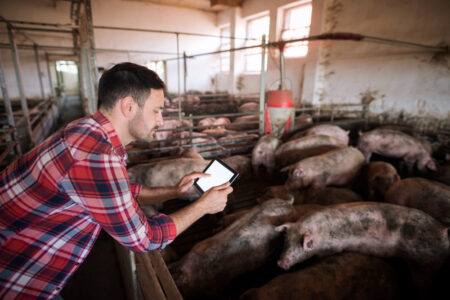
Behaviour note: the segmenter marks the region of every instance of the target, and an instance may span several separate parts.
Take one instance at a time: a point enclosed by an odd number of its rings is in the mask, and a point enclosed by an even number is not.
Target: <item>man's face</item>
[[[145,101],[144,107],[137,107],[137,111],[135,116],[129,123],[129,132],[132,137],[136,140],[150,142],[154,139],[154,135],[158,127],[163,124],[162,111],[164,104],[164,94],[162,89],[151,89],[150,95]]]

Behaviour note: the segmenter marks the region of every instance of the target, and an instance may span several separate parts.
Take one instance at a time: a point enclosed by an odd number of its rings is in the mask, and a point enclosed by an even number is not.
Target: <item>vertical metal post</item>
[[[24,93],[22,77],[21,73],[20,64],[17,46],[15,42],[14,35],[12,28],[8,24],[7,28],[8,28],[9,43],[10,41],[12,55],[16,76],[20,98],[21,106],[25,119],[27,130],[28,135],[30,140],[33,147],[34,142],[31,127],[28,108]]]
[[[280,47],[280,90],[285,90],[285,75],[284,56],[284,52]]]
[[[187,86],[186,88],[187,82],[187,60],[186,53],[184,50],[183,55],[183,59],[184,75],[184,96],[187,97]]]
[[[43,85],[41,74],[40,63],[39,58],[38,45],[36,44],[34,44],[34,50],[36,62],[38,75],[39,83],[40,85],[41,97],[43,101],[45,99],[45,95]]]
[[[21,148],[20,145],[17,134],[13,112],[11,105],[11,104],[7,90],[5,79],[3,71],[3,65],[1,55],[0,57],[0,84],[3,97],[5,106],[5,109],[7,113],[8,123],[10,127],[14,128],[14,132],[13,135],[14,139],[17,143],[16,144],[16,153],[20,155],[22,154]]]
[[[181,100],[182,98],[180,96],[181,89],[180,88],[180,61],[179,42],[179,33],[176,33],[177,51],[177,72],[178,90],[178,100],[179,98],[178,105],[178,115],[180,123],[182,119],[181,112]],[[186,100],[185,98],[184,100]]]
[[[265,108],[265,64],[266,42],[266,36],[262,34],[262,38],[261,59],[261,64],[260,85],[260,107],[259,114],[260,112],[259,121],[259,133],[260,135],[264,135],[265,127],[264,112]]]
[[[52,97],[56,99],[55,94],[55,92],[53,86],[51,72],[50,66],[50,62],[48,52],[45,53],[47,68],[49,82],[49,86]]]

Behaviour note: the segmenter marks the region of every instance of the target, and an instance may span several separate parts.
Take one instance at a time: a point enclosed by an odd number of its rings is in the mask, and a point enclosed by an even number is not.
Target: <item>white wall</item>
[[[48,22],[65,24],[70,23],[70,3],[68,2],[45,0],[18,0],[12,1],[4,0],[0,0],[0,11],[3,16],[10,20],[22,20],[38,22]],[[19,57],[21,65],[24,90],[25,96],[29,98],[41,97],[36,63],[35,59],[34,50],[19,50]],[[10,48],[2,48],[0,54],[2,58],[8,93],[11,98],[18,98],[19,96]],[[31,32],[27,31],[26,34],[32,39],[40,44],[49,45],[72,46],[72,39],[71,35],[56,33]],[[39,56],[41,73],[45,95],[51,94],[44,51],[39,51]],[[0,43],[9,43],[8,36],[5,23],[0,23]],[[31,44],[33,43],[20,34],[16,34],[16,44]],[[54,53],[67,53],[67,51],[55,50]],[[26,27],[29,25],[19,25]]]
[[[217,35],[221,35],[216,24],[216,14],[192,9],[158,5],[151,3],[115,0],[93,0],[92,5],[94,25],[184,32]],[[176,58],[177,48],[176,34],[170,34],[94,29],[96,48],[129,49],[147,51],[168,52],[173,54],[145,54],[133,52],[125,53],[116,53],[97,51],[97,62],[99,66],[108,68],[115,63],[127,61],[143,64],[148,60],[160,60],[170,58]],[[211,78],[214,77],[218,66],[217,57],[210,56],[189,60],[188,65],[187,89],[208,90],[212,89],[211,84]],[[215,51],[219,48],[219,38],[179,35],[179,48],[181,56],[185,50],[186,55]],[[177,60],[169,60],[167,64],[167,85],[170,92],[178,92]],[[180,88],[183,93],[183,61],[180,61]]]
[[[217,25],[217,14],[215,13],[171,6],[163,6],[149,3],[117,0],[92,0],[93,25],[149,29],[220,35]],[[151,54],[132,52],[119,53],[99,50],[97,54],[97,66],[108,68],[117,63],[127,61],[143,64],[149,60],[159,60],[176,57],[177,49],[176,34],[169,34],[94,29],[96,49],[120,49],[163,52],[172,54]],[[70,17],[70,3],[65,1],[39,0],[0,0],[0,12],[6,19],[66,24],[71,22]],[[211,78],[214,78],[218,67],[218,58],[213,55],[189,60],[188,67],[187,89],[212,90]],[[20,50],[20,56],[26,97],[40,97],[40,92],[33,50]],[[202,52],[209,52],[217,50],[219,46],[219,38],[179,35],[179,45],[180,53],[195,54]],[[72,46],[72,35],[62,34],[27,32],[30,37],[40,44]],[[3,49],[0,53],[3,59],[8,89],[11,98],[18,97],[18,93],[15,75],[9,49]],[[170,92],[178,92],[177,60],[167,61],[167,72],[168,76],[167,85]],[[44,52],[40,52],[41,70],[46,94],[50,94]],[[1,23],[0,41],[8,44],[8,39],[5,25]],[[180,61],[180,88],[183,93],[183,62]],[[18,35],[17,43],[30,43]],[[59,50],[51,52],[67,53],[67,51]]]
[[[329,41],[321,43],[313,100],[315,105],[330,103],[361,103],[363,96],[375,98],[370,107],[372,116],[391,121],[401,114],[406,121],[420,123],[422,118],[431,118],[448,122],[450,118],[450,63],[448,54],[437,59],[433,58],[434,54],[426,51],[386,45],[358,42]],[[346,0],[326,0],[322,26],[322,32],[351,32],[365,35],[428,45],[437,45],[444,42],[448,45],[450,41],[450,2],[446,0],[406,0],[402,1],[382,0],[375,1],[367,0],[354,1]]]

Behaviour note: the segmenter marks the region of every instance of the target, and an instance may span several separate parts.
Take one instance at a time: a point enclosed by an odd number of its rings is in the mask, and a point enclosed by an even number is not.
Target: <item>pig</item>
[[[324,124],[320,125],[314,126],[304,131],[297,133],[290,138],[290,140],[297,139],[297,138],[315,134],[318,135],[327,135],[339,139],[346,145],[348,145],[349,139],[348,134],[349,136],[349,131],[344,130],[338,126],[329,124]]]
[[[376,129],[360,135],[357,147],[361,150],[365,157],[367,162],[369,162],[373,152],[383,156],[402,159],[405,163],[411,174],[416,163],[419,171],[424,171],[428,169],[436,172],[436,166],[427,147],[419,140],[409,135],[399,131],[384,129]]]
[[[128,174],[131,182],[138,183],[150,187],[169,187],[177,185],[183,176],[195,171],[202,172],[211,160],[207,160],[195,158],[177,158],[137,165],[128,169]],[[222,159],[225,163],[240,173],[240,178],[248,178],[251,174],[250,159],[243,156],[237,155]],[[193,185],[184,196],[180,197],[180,199],[194,201],[200,197],[200,193]]]
[[[261,266],[272,257],[278,245],[282,245],[281,234],[275,230],[274,219],[278,219],[277,224],[286,220],[292,220],[294,213],[292,202],[279,199],[273,199],[253,208],[246,214],[230,225],[224,230],[213,236],[198,243],[177,263],[168,267],[181,294],[186,298],[197,297],[206,293],[210,295],[216,295],[234,278]]]
[[[217,126],[220,125],[224,125],[229,124],[231,123],[229,119],[227,118],[222,117],[220,118],[207,118],[200,120],[197,126],[201,127],[205,127],[202,129],[213,128],[211,129],[218,128],[226,128],[223,126]]]
[[[203,151],[214,149],[214,150],[219,149],[219,150],[223,150],[224,148],[218,144],[217,140],[212,137],[208,137],[207,135],[203,133],[193,132],[184,131],[180,133],[181,141],[181,145],[185,145],[190,144],[194,145],[197,147],[201,147]],[[178,143],[174,143],[174,144],[179,146],[179,141],[176,142]]]
[[[360,151],[352,147],[337,149],[320,155],[307,158],[284,168],[280,171],[289,173],[288,178],[285,184],[288,189],[310,187],[319,189],[329,185],[343,186],[349,184],[359,173],[364,164],[364,157]]]
[[[256,129],[259,127],[259,115],[247,115],[249,116],[244,116],[238,117],[227,127],[231,130],[242,131]],[[252,124],[247,124],[247,123],[251,123]]]
[[[252,176],[251,159],[242,155],[236,155],[228,157],[222,158],[221,159],[222,161],[229,166],[239,174],[239,176],[237,180],[242,180],[251,178]]]
[[[342,148],[348,146],[339,139],[330,136],[322,135],[309,135],[304,137],[292,140],[282,144],[276,149],[275,153],[275,157],[276,165],[281,168],[286,166],[297,162],[308,157],[322,154],[338,148]]]
[[[282,231],[286,230],[285,246],[277,264],[283,269],[287,270],[296,264],[306,260],[316,255],[323,256],[346,251],[352,251],[382,257],[400,257],[408,262],[415,282],[418,286],[423,287],[429,284],[432,277],[443,265],[448,256],[450,246],[449,241],[448,230],[432,217],[420,210],[386,203],[368,202],[356,202],[331,206],[306,216],[295,223],[288,223],[278,226],[275,230]]]
[[[244,293],[240,298],[242,300],[253,300],[312,299],[371,299],[375,300],[382,299],[402,299],[400,288],[400,281],[393,267],[381,258],[363,255],[358,253],[343,253],[322,258],[313,264],[305,268],[291,272],[279,275],[266,284],[261,287],[251,289]]]
[[[264,167],[267,173],[270,174],[275,170],[275,157],[274,153],[281,142],[278,138],[272,136],[266,135],[260,138],[256,144],[252,151],[252,164],[253,170],[255,175],[259,173],[259,168]]]
[[[397,182],[388,190],[385,196],[385,201],[391,203],[419,209],[429,214],[446,226],[450,226],[450,187],[439,182],[417,177],[407,178]]]
[[[279,186],[272,186],[267,188],[264,194],[256,199],[260,203],[272,198],[278,198],[287,199],[288,195],[294,196],[294,204],[308,204],[329,205],[353,202],[361,202],[365,200],[358,194],[350,189],[334,187],[326,187],[320,190],[312,189],[301,190],[297,189],[292,190],[283,185]]]
[[[238,107],[238,112],[241,113],[247,113],[258,112],[259,110],[259,104],[255,102],[250,102],[243,104]]]
[[[176,139],[180,136],[181,128],[188,128],[192,125],[191,124],[188,120],[181,120],[183,121],[176,120],[172,119],[174,120],[165,120],[162,126],[159,126],[158,129],[155,134],[155,139],[162,142],[160,142],[160,147],[168,146],[174,143]]]
[[[128,174],[131,182],[141,184],[150,187],[168,187],[177,185],[183,176],[195,171],[201,172],[205,169],[209,162],[208,160],[187,158],[176,158],[178,159],[173,159],[137,165],[128,169]],[[200,193],[195,187],[191,187],[188,191],[181,199],[192,201],[197,199],[200,197]]]
[[[376,162],[371,162],[367,165],[365,167],[364,173],[366,174],[365,178],[366,180],[365,185],[367,188],[367,193],[369,201],[384,201],[385,194],[390,187],[395,183],[401,179],[396,170],[395,167],[386,162],[378,161]]]
[[[312,116],[310,114],[306,114],[304,113],[296,117],[294,123],[295,128],[300,127],[306,125],[312,124],[313,122]]]

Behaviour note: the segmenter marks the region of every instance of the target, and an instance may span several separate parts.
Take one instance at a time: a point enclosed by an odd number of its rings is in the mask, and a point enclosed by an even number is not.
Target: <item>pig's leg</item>
[[[414,168],[416,160],[416,156],[406,155],[403,159],[405,163],[408,173],[408,174],[412,175],[413,173]]]

